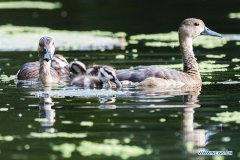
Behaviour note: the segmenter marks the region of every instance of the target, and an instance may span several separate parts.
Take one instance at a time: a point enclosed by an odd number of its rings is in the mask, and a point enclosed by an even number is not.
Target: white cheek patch
[[[100,79],[105,81],[111,79],[111,76],[108,74],[107,73],[103,68],[100,68],[99,73],[98,75]]]
[[[113,76],[109,75],[107,75],[108,77],[108,79],[113,79]]]

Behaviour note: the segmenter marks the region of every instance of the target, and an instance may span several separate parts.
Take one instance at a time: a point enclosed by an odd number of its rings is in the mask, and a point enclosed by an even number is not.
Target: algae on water
[[[0,75],[0,81],[3,82],[9,82],[13,80],[15,80],[15,75],[9,75],[11,76],[4,75]]]
[[[127,159],[131,157],[137,157],[143,155],[148,155],[152,153],[152,149],[144,149],[140,147],[136,146],[124,145],[120,144],[119,140],[115,139],[105,139],[102,143],[98,143],[87,141],[81,141],[78,145],[71,143],[66,143],[58,145],[52,145],[52,149],[55,151],[58,151],[62,153],[62,157],[65,158],[69,158],[71,157],[73,152],[77,152],[81,154],[83,156],[106,156],[111,157],[113,156],[118,157],[122,159]]]
[[[235,12],[231,13],[229,13],[228,16],[230,19],[240,19],[240,13],[238,12],[233,13]]]
[[[63,132],[53,133],[49,133],[45,132],[43,133],[31,132],[29,135],[30,138],[83,138],[87,137],[87,134],[85,133],[69,133]]]
[[[110,156],[114,156],[118,157],[122,159],[127,159],[131,157],[138,157],[138,156],[151,154],[152,150],[150,149],[144,149],[140,147],[136,146],[124,145],[118,144],[114,139],[112,140],[108,140],[106,144],[106,139],[104,143],[96,143],[88,141],[83,141],[79,144],[81,145],[77,147],[77,151],[82,154],[80,155],[86,156],[101,155]],[[109,143],[109,141],[114,141],[114,143]]]
[[[238,124],[240,123],[240,112],[236,111],[232,112],[228,112],[228,111],[226,112],[218,113],[217,112],[216,117],[211,117],[210,119],[213,121],[221,122],[223,123],[227,123],[234,122]]]
[[[2,136],[0,133],[0,142],[3,141],[13,141],[14,139],[14,137],[12,136]]]
[[[152,47],[169,47],[174,48],[179,46],[179,43],[178,32],[173,31],[173,32],[166,33],[150,34],[145,34],[135,35],[130,37],[130,41],[134,41],[135,44],[139,43],[141,41],[145,43],[145,46]],[[227,39],[225,38],[219,38],[207,36],[199,36],[194,40],[193,45],[197,47],[198,46],[209,49],[212,48],[221,47],[227,43]]]
[[[57,9],[62,7],[62,4],[59,2],[52,2],[36,1],[9,1],[7,2],[0,2],[0,9],[37,9],[50,10]]]
[[[76,145],[71,143],[64,143],[60,145],[53,145],[52,148],[53,151],[58,151],[62,153],[62,157],[65,158],[71,158],[72,154],[76,149]]]
[[[0,47],[0,51],[33,51],[37,50],[38,40],[43,36],[49,36],[53,37],[55,41],[55,45],[56,49],[61,51],[80,50],[110,50],[116,48],[122,48],[126,45],[121,38],[117,38],[120,36],[124,37],[125,33],[121,32],[117,33],[114,33],[106,31],[79,31],[59,30],[55,30],[45,27],[38,27],[20,26],[6,25],[2,25],[0,28],[1,40]]]

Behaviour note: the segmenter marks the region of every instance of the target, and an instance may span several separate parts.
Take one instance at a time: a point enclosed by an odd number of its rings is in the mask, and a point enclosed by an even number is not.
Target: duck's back
[[[178,71],[171,69],[166,68],[157,66],[139,66],[132,69],[121,70],[117,71],[117,78],[121,81],[126,80],[134,82],[141,82],[147,78],[152,77],[160,78],[168,80],[169,79],[171,79],[187,83],[192,80],[191,76],[190,76],[183,72]]]
[[[39,62],[28,62],[27,64],[26,62],[18,72],[17,75],[17,79],[20,80],[36,81],[38,81],[39,73],[39,69],[40,65]]]

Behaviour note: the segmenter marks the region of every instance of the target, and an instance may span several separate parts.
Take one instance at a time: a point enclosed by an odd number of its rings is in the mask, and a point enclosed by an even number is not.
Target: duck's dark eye
[[[194,23],[194,26],[199,26],[199,23]]]

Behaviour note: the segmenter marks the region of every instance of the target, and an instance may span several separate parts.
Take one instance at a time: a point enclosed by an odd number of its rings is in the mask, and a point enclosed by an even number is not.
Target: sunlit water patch
[[[45,97],[47,96],[56,98],[56,97],[60,98],[71,97],[80,97],[84,98],[91,97],[112,97],[127,96],[131,94],[128,92],[118,91],[101,89],[63,89],[61,90],[54,90],[46,91],[40,92],[42,91],[35,92],[31,92],[30,94],[35,96],[39,98],[41,97]]]

